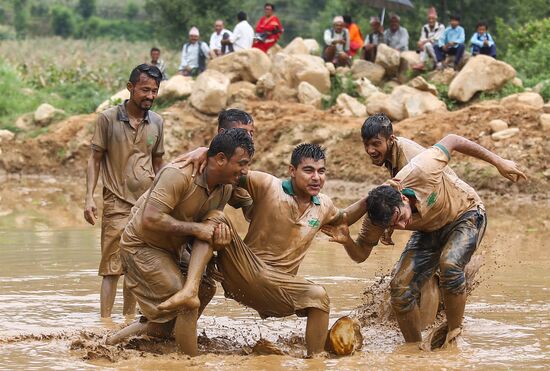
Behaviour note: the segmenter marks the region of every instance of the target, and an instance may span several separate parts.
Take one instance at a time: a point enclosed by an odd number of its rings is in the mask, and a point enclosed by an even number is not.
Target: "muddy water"
[[[96,357],[85,348],[74,346],[75,340],[84,338],[97,345],[109,330],[119,328],[127,320],[121,316],[121,301],[118,295],[112,322],[102,322],[99,318],[99,278],[95,275],[99,256],[99,228],[85,226],[80,220],[82,195],[74,183],[52,179],[5,180],[0,186],[0,369],[83,369],[106,368],[134,369],[215,368],[279,369],[284,368],[307,369],[333,368],[338,369],[376,368],[385,369],[463,368],[472,366],[489,369],[550,368],[550,214],[548,202],[538,203],[508,199],[498,204],[494,201],[488,206],[489,226],[483,247],[485,264],[481,272],[482,282],[470,298],[466,313],[464,334],[458,348],[432,353],[421,352],[412,347],[404,346],[395,328],[373,324],[363,327],[365,341],[363,350],[350,357],[308,360],[294,357],[303,350],[301,338],[306,321],[293,317],[281,320],[261,320],[253,311],[224,298],[221,288],[200,321],[201,348],[214,350],[191,360],[175,354],[160,355],[158,348],[139,345],[114,357]],[[408,234],[402,233],[396,237],[396,246],[378,248],[367,262],[360,265],[351,262],[341,247],[321,238],[315,241],[301,269],[301,274],[326,286],[331,298],[331,322],[362,305],[364,290],[388,271],[399,255]],[[267,339],[284,349],[290,349],[290,355],[245,355],[260,337]],[[173,349],[173,344],[163,344],[162,349]],[[85,328],[87,335],[79,334]]]

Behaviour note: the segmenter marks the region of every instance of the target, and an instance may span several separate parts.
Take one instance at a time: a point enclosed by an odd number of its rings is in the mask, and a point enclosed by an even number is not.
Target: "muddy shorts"
[[[179,310],[169,311],[158,311],[157,306],[182,289],[184,285],[186,271],[182,271],[180,258],[178,253],[172,253],[168,251],[144,246],[130,249],[122,248],[121,256],[125,269],[125,285],[136,298],[143,316],[150,321],[160,323],[168,322],[177,316]],[[203,279],[199,288],[199,297],[203,297],[204,290],[216,290],[215,282],[211,279],[207,280]]]
[[[405,313],[413,309],[419,299],[421,286],[434,274],[439,266],[440,272],[440,285],[444,291],[456,294],[464,293],[466,285],[464,269],[480,242],[484,234],[486,226],[486,213],[480,208],[465,213],[455,221],[438,230],[431,232],[421,232],[417,231],[413,233],[404,250],[397,265],[397,272],[391,282],[391,302],[394,310],[400,313]]]
[[[115,275],[121,275],[123,272],[120,256],[120,239],[128,220],[132,206],[131,204],[119,198],[106,188],[103,188],[103,210],[101,232],[101,259],[99,267],[98,275],[102,276]]]
[[[231,230],[232,240],[230,246],[223,250],[218,252],[217,265],[224,278],[222,285],[225,291],[225,296],[256,310],[262,318],[273,317],[285,317],[295,314],[306,317],[308,308],[316,308],[328,313],[330,303],[325,288],[301,277],[278,271],[268,266],[255,255],[239,236],[229,220],[225,218],[223,213],[218,211],[209,213],[208,219],[228,224]]]

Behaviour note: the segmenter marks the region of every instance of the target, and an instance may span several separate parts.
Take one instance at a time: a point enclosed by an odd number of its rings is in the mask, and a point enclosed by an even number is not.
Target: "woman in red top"
[[[272,46],[276,44],[281,35],[284,30],[280,21],[277,16],[273,14],[275,9],[274,5],[270,3],[266,3],[264,6],[264,15],[258,22],[255,30],[256,34],[254,40],[253,47],[261,50],[266,53]]]

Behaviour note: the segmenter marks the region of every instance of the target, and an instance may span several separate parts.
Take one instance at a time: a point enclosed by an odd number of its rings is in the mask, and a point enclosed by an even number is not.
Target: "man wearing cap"
[[[437,13],[435,8],[431,7],[428,12],[428,23],[423,26],[421,31],[420,38],[417,45],[418,51],[420,51],[420,64],[413,66],[414,69],[423,70],[426,62],[430,57],[434,62],[434,69],[437,61],[434,46],[438,44],[439,39],[442,37],[445,30],[445,26],[437,21]]]
[[[409,36],[407,29],[401,26],[400,25],[400,17],[396,14],[392,14],[390,18],[390,28],[384,31],[384,39],[387,45],[394,49],[398,50],[400,52],[408,50]]]
[[[224,28],[224,23],[222,19],[217,19],[214,26],[215,29],[210,38],[210,45],[209,43],[210,51],[210,56],[212,59],[217,57],[234,51],[232,43],[222,45],[222,39],[228,40],[231,36],[232,32]]]
[[[336,66],[348,66],[350,61],[349,55],[350,45],[350,38],[348,30],[344,26],[345,24],[342,16],[336,16],[333,20],[333,27],[324,31],[324,37],[325,46],[324,55],[324,60],[327,62],[331,62]]]
[[[384,43],[384,31],[379,18],[377,17],[371,17],[370,20],[371,33],[365,38],[364,47],[364,59],[371,62],[375,62],[377,51],[377,46],[382,43]]]
[[[181,62],[178,70],[181,75],[188,76],[196,76],[201,73],[206,69],[206,63],[210,50],[208,46],[205,42],[199,40],[200,36],[199,30],[195,27],[192,27],[189,32],[189,41],[183,45],[181,57]]]

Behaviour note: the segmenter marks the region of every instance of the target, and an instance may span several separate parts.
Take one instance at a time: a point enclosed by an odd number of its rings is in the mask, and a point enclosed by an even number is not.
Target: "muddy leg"
[[[179,313],[176,319],[175,328],[174,328],[176,344],[179,352],[191,356],[195,356],[198,354],[197,335],[197,325],[198,309],[190,310]]]
[[[137,321],[122,329],[113,335],[107,337],[106,342],[107,345],[114,345],[119,343],[125,339],[132,336],[147,335],[155,337],[162,337],[166,338],[170,337],[172,330],[174,326],[174,320],[166,323],[143,322]]]
[[[136,309],[136,300],[134,296],[128,288],[127,288],[125,280],[124,279],[123,288],[123,315],[127,316],[131,316],[135,315]]]
[[[111,317],[112,309],[114,304],[116,293],[117,285],[119,277],[118,275],[109,275],[107,276],[103,276],[100,294],[100,312],[102,318],[106,318]]]
[[[466,299],[466,293],[456,294],[445,292],[444,295],[445,310],[447,319],[448,327],[449,332],[457,328],[461,327],[465,309]]]
[[[200,305],[200,301],[198,295],[200,284],[204,270],[213,255],[213,249],[205,241],[196,240],[193,244],[190,262],[186,280],[183,289],[178,292],[158,306],[158,310],[171,310],[180,308],[184,308],[192,310],[198,309]]]
[[[396,317],[401,331],[406,342],[419,342],[422,340],[421,331],[421,325],[420,312],[418,306],[414,305],[413,309],[408,312],[402,313],[396,313]]]
[[[322,352],[324,348],[328,332],[329,313],[316,308],[309,308],[307,317],[306,334],[306,342],[307,354],[310,356]]]

